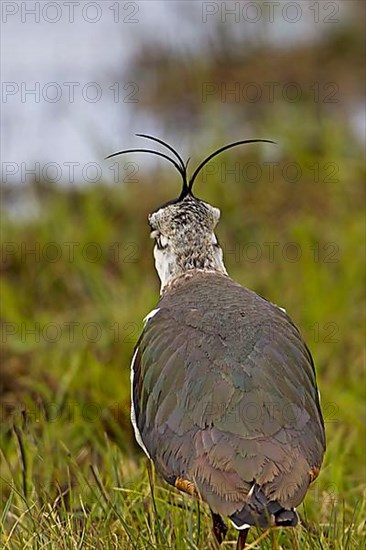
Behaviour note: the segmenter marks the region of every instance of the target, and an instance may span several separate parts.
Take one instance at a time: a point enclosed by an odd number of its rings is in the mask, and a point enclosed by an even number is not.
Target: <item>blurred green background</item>
[[[262,539],[252,548],[365,548],[365,390],[363,342],[364,334],[364,151],[354,118],[362,102],[362,80],[364,51],[361,3],[355,3],[352,15],[315,40],[273,48],[264,38],[251,41],[219,21],[205,46],[210,51],[174,51],[149,39],[142,40],[131,66],[132,76],[147,90],[131,108],[139,123],[154,118],[162,132],[158,133],[190,160],[191,169],[215,148],[234,140],[259,137],[276,140],[277,146],[258,144],[237,148],[217,158],[195,183],[195,194],[221,209],[222,215],[217,233],[224,250],[227,269],[233,278],[286,309],[301,330],[315,359],[327,434],[327,452],[322,470],[300,510],[305,524],[293,533],[275,532]],[[119,160],[124,181],[91,185],[58,185],[44,180],[17,186],[2,185],[1,323],[2,327],[1,380],[1,450],[2,548],[206,548],[210,543],[210,518],[204,508],[199,521],[196,505],[171,491],[149,471],[132,435],[129,417],[130,395],[130,359],[145,316],[158,301],[159,285],[154,269],[146,215],[179,193],[179,177],[166,162],[150,163],[138,154]],[[144,146],[133,135],[124,137],[120,147]],[[254,530],[248,541],[253,542],[261,533]],[[233,541],[236,533],[230,529],[228,540]]]

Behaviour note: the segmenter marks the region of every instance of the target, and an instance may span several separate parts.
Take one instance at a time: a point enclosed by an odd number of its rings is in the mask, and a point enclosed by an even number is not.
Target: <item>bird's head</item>
[[[200,163],[189,180],[187,174],[187,166],[189,160],[185,163],[179,154],[169,145],[157,138],[142,134],[136,135],[159,143],[171,151],[175,157],[174,159],[162,152],[149,149],[131,149],[118,152],[108,156],[110,158],[122,154],[136,152],[144,152],[154,154],[164,158],[173,164],[182,176],[182,189],[179,197],[164,204],[150,214],[148,219],[151,230],[151,236],[155,241],[154,251],[155,265],[161,281],[161,290],[163,291],[167,284],[184,273],[194,270],[216,271],[227,274],[223,261],[223,253],[214,231],[220,217],[220,210],[194,196],[192,190],[195,179],[203,167],[214,157],[225,150],[244,143],[263,142],[275,143],[273,141],[260,139],[242,140],[224,146],[212,153]]]
[[[215,235],[214,231],[220,217],[220,210],[203,201],[198,199],[191,194],[187,195],[178,201],[164,205],[149,215],[149,223],[152,230],[151,236],[155,241],[154,251],[155,265],[161,281],[162,289],[171,280],[192,269],[214,270],[226,273],[223,261],[223,253]]]

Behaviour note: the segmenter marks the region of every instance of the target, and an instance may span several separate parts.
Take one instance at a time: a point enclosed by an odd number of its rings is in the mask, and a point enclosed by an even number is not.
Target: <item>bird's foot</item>
[[[239,532],[237,543],[236,550],[243,550],[245,547],[247,536],[249,531],[249,527],[248,529],[244,529]]]
[[[216,514],[211,511],[213,524],[213,532],[215,536],[215,538],[219,546],[220,546],[224,539],[228,530],[228,527],[219,514]]]

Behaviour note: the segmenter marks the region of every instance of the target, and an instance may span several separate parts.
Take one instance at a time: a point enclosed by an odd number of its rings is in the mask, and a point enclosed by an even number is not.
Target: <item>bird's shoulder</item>
[[[191,338],[198,339],[204,344],[215,337],[218,349],[219,342],[225,346],[232,344],[238,349],[238,341],[243,354],[250,350],[258,341],[266,342],[275,341],[279,342],[283,338],[289,338],[302,343],[301,336],[296,326],[283,308],[277,306],[253,291],[242,286],[227,276],[219,273],[211,272],[192,272],[184,275],[175,280],[163,294],[152,315],[147,315],[147,320],[151,321],[145,336],[155,331],[162,332],[168,324],[169,331],[182,333]]]
[[[228,278],[204,273],[200,277],[190,278],[164,295],[151,315],[147,317],[145,327],[136,348],[135,366],[136,378],[140,380],[141,401],[147,406],[149,400],[157,406],[164,397],[168,409],[175,406],[172,402],[177,399],[195,412],[197,426],[204,426],[208,423],[207,416],[217,424],[219,418],[224,417],[223,426],[228,422],[233,430],[237,428],[242,431],[243,427],[231,420],[228,411],[234,416],[251,405],[261,410],[261,424],[266,424],[263,412],[266,406],[272,409],[267,413],[276,420],[268,430],[274,432],[283,425],[283,404],[289,403],[291,411],[286,414],[301,415],[294,421],[299,427],[310,417],[317,417],[319,408],[314,367],[311,355],[298,330],[284,311]],[[246,428],[248,435],[253,428],[252,424]],[[266,428],[261,425],[259,430]]]

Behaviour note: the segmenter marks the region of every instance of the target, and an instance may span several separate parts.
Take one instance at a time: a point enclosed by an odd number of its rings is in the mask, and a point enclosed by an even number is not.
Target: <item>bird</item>
[[[135,347],[131,364],[131,418],[136,440],[164,480],[180,491],[206,503],[211,511],[215,544],[221,546],[228,529],[223,517],[227,517],[238,531],[237,550],[245,548],[249,528],[295,527],[299,521],[296,508],[303,500],[311,482],[318,476],[326,447],[324,426],[314,364],[311,354],[298,329],[285,310],[233,280],[225,268],[222,249],[215,232],[221,214],[219,209],[193,195],[193,185],[202,168],[213,158],[227,149],[249,143],[274,141],[262,139],[247,139],[228,144],[213,152],[200,163],[189,179],[187,172],[187,164],[171,145],[151,135],[136,134],[167,148],[172,155],[154,149],[138,148],[119,151],[106,158],[137,151],[154,154],[171,162],[182,176],[182,188],[178,197],[163,204],[148,216],[154,247],[155,266],[161,283],[160,297],[156,306],[144,319],[144,327]]]

